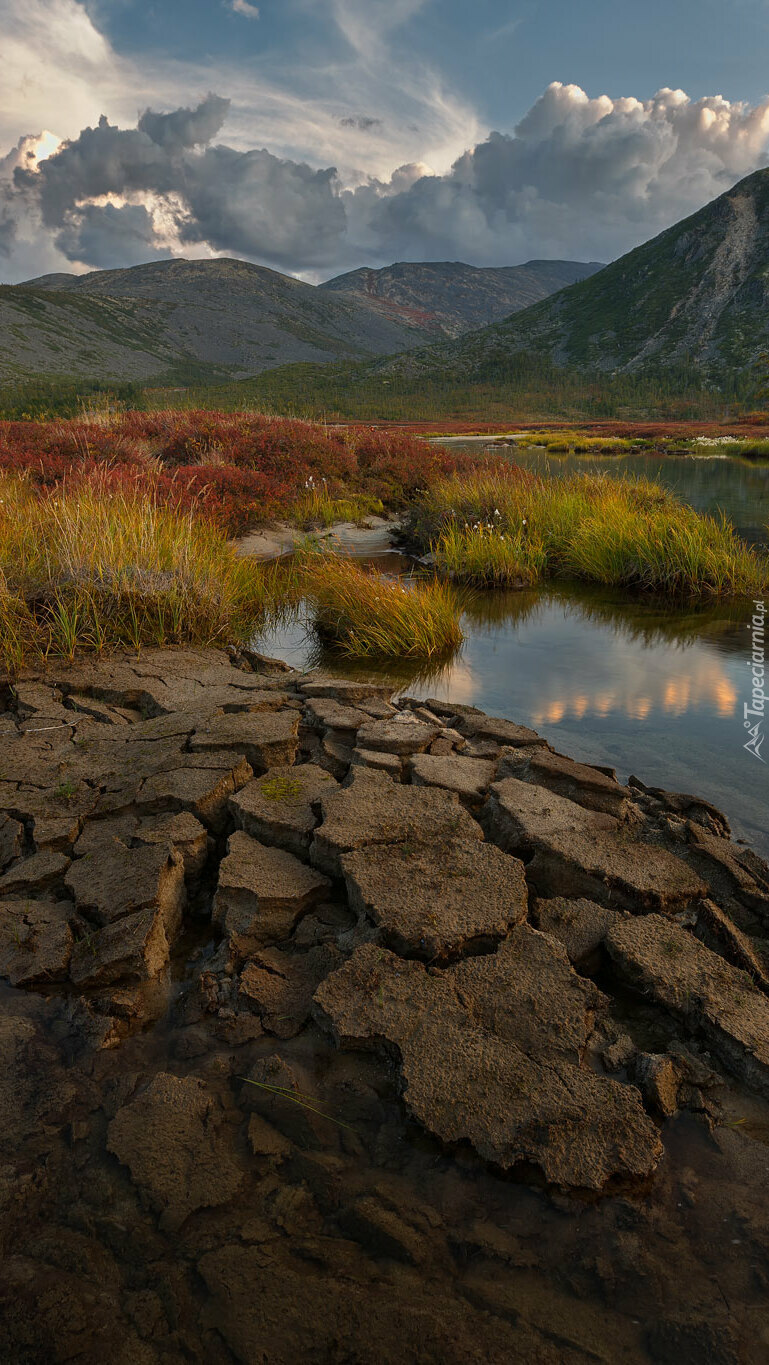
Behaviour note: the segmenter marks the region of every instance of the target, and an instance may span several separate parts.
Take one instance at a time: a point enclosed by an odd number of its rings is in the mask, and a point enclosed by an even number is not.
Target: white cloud
[[[259,8],[248,0],[228,0],[228,7],[235,13],[249,19],[257,19],[261,16]]]
[[[151,57],[138,64],[117,55],[79,0],[0,0],[0,85],[6,96],[0,116],[0,145],[14,149],[0,164],[0,278],[18,279],[43,270],[126,263],[158,251],[239,254],[296,273],[311,275],[401,259],[466,259],[479,264],[507,264],[538,255],[610,259],[696,209],[764,162],[769,130],[769,99],[753,107],[716,96],[693,100],[680,90],[661,90],[651,99],[590,97],[578,86],[552,83],[512,132],[491,132],[408,44],[408,24],[431,0],[295,0],[322,10],[343,44],[328,44],[313,63],[268,65],[268,54],[218,68]],[[19,165],[33,174],[13,180]],[[49,155],[65,137],[71,144]],[[39,143],[40,128],[54,130]],[[203,95],[211,87],[228,96]],[[160,90],[165,111],[156,113]]]

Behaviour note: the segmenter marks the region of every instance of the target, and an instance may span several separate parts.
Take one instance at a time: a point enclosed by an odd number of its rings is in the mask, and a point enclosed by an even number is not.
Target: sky
[[[122,267],[175,255],[194,257],[237,256],[314,282],[357,267],[401,260],[463,260],[476,265],[512,265],[535,257],[610,261],[685,216],[766,163],[769,138],[769,0],[439,0],[9,0],[0,0],[0,282],[15,282],[44,273]]]

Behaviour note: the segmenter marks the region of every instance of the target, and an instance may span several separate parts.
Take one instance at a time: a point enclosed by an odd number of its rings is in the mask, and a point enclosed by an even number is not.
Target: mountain
[[[508,267],[473,267],[460,262],[397,263],[380,269],[361,268],[326,281],[319,289],[366,301],[384,316],[450,337],[483,327],[531,305],[568,285],[588,277],[602,268],[600,264],[552,260],[533,260],[523,265]]]
[[[736,380],[769,348],[769,169],[750,175],[710,204],[588,278],[497,324],[458,339],[377,364],[373,370],[443,382],[503,379],[525,358],[577,370],[621,374],[695,372],[709,385]]]
[[[397,265],[382,271],[359,271],[317,287],[260,266],[232,259],[197,261],[173,258],[134,267],[83,274],[49,274],[15,286],[0,286],[0,381],[40,374],[99,380],[149,380],[181,383],[245,378],[279,366],[299,362],[361,361],[421,346],[438,336],[455,335],[501,314],[595,267],[566,262],[532,262],[528,266],[488,270],[461,265]]]
[[[241,378],[291,361],[328,362],[392,353],[424,342],[432,333],[405,319],[387,316],[363,299],[324,293],[316,287],[271,270],[237,260],[191,261],[175,258],[130,268],[78,275],[54,274],[0,289],[0,379],[43,373],[113,380]]]

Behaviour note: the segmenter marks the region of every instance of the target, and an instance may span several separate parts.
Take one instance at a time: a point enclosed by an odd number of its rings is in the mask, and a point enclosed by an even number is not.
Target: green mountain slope
[[[473,267],[460,262],[401,262],[379,269],[362,268],[326,281],[319,289],[367,301],[384,316],[405,321],[450,337],[456,337],[494,322],[531,305],[578,280],[585,279],[602,268],[600,264],[553,260],[534,260],[515,267]]]
[[[523,354],[562,367],[617,375],[696,370],[705,382],[719,384],[749,369],[769,343],[769,169],[754,173],[701,210],[590,277],[501,322],[459,339],[376,364],[371,371],[436,381],[506,379]]]
[[[198,261],[168,260],[127,269],[95,272],[83,276],[51,274],[18,286],[0,287],[0,380],[43,373],[104,379],[203,378],[245,377],[282,364],[302,361],[320,363],[386,354],[422,343],[431,333],[407,320],[386,317],[362,300],[322,293],[318,288],[279,273],[236,260]]]

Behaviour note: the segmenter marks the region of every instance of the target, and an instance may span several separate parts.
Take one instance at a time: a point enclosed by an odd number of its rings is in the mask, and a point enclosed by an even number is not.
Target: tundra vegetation
[[[574,578],[677,598],[762,593],[768,570],[762,555],[744,546],[727,523],[699,516],[654,483],[580,475],[545,479],[519,469],[505,452],[455,453],[407,434],[355,426],[333,427],[255,414],[161,412],[153,414],[104,410],[98,419],[0,423],[0,652],[7,671],[44,656],[72,657],[77,650],[179,643],[203,644],[243,639],[302,599],[319,639],[346,656],[434,659],[448,654],[461,641],[461,600],[450,580],[475,587],[511,587],[551,578]],[[249,528],[281,518],[307,531],[376,514],[402,516],[411,545],[434,556],[436,574],[398,583],[333,554],[307,549],[295,556],[288,573],[238,556],[232,539]]]

